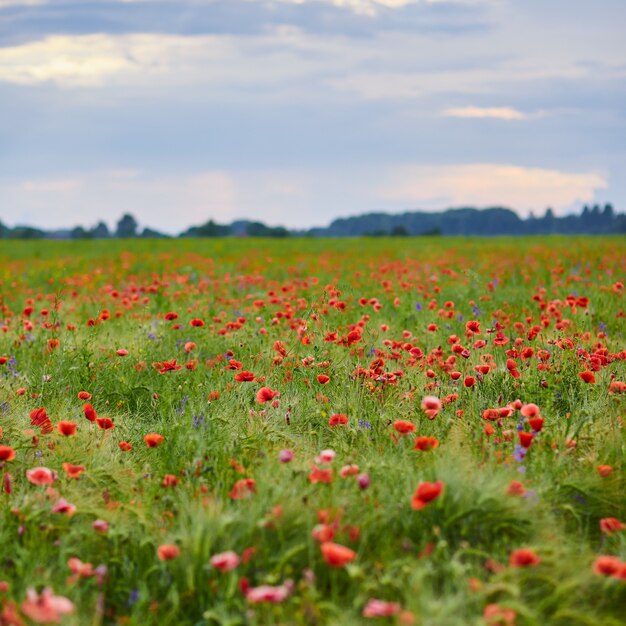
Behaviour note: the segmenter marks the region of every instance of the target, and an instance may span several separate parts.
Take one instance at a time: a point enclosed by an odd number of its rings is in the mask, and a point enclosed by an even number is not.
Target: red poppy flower
[[[524,448],[528,449],[531,445],[533,441],[534,437],[533,433],[529,433],[521,430],[518,434],[520,445]]]
[[[595,384],[596,382],[595,376],[592,371],[586,370],[578,374],[581,379],[586,383]]]
[[[466,323],[466,329],[470,332],[474,334],[479,334],[481,333],[480,328],[480,323],[476,320],[471,320],[467,322]]]
[[[356,557],[356,553],[348,547],[331,542],[323,542],[320,546],[321,553],[326,563],[332,567],[342,567],[353,561]]]
[[[83,400],[89,400],[93,397],[92,396],[89,392],[85,391],[80,391],[78,394],[78,399]]]
[[[121,441],[118,445],[121,451],[126,452],[131,451],[133,446],[129,443],[125,441]]]
[[[359,466],[355,464],[350,464],[342,467],[340,471],[340,476],[343,478],[348,478],[346,477],[357,475],[359,472]]]
[[[70,463],[63,463],[62,467],[66,473],[69,478],[79,478],[81,474],[85,471],[85,465],[74,465]]]
[[[543,429],[544,419],[541,417],[534,417],[527,420],[529,424],[534,432],[539,432]]]
[[[397,420],[392,424],[395,431],[402,435],[406,435],[415,432],[416,428],[414,424],[408,421],[402,420]]]
[[[57,430],[61,435],[66,436],[75,436],[77,429],[77,425],[75,422],[67,421],[59,421],[57,424]]]
[[[231,490],[229,495],[231,499],[238,500],[246,499],[256,493],[256,481],[251,478],[245,478],[237,481]]]
[[[600,528],[603,533],[607,534],[611,534],[626,529],[626,525],[616,518],[610,517],[612,518],[604,518],[600,520]]]
[[[126,356],[129,354],[129,351],[125,349],[118,349],[117,351],[116,349],[116,354],[121,357]]]
[[[324,374],[319,374],[317,377],[318,382],[321,384],[326,384],[330,382],[330,378],[328,375]]]
[[[613,467],[609,465],[598,465],[596,469],[600,476],[605,477],[611,475],[613,471]]]
[[[267,402],[272,401],[275,397],[280,395],[280,392],[271,390],[269,387],[261,387],[256,394],[256,399],[258,403],[263,404]]]
[[[203,327],[205,324],[203,320],[201,319],[193,319],[190,321],[190,325],[193,327]]]
[[[332,526],[328,524],[317,524],[313,529],[311,533],[312,538],[316,541],[321,543],[326,542],[330,542],[334,537],[335,532]]]
[[[512,480],[509,484],[507,491],[507,495],[518,496],[523,496],[526,494],[526,490],[523,485],[520,481]]]
[[[160,560],[164,561],[176,559],[180,554],[180,549],[178,546],[171,544],[161,544],[157,549],[157,555]]]
[[[0,461],[11,461],[15,458],[16,454],[14,449],[8,446],[4,445],[0,445]]]
[[[235,382],[253,382],[256,378],[253,372],[245,370],[238,372],[235,376]]]
[[[344,414],[334,414],[329,417],[328,425],[331,426],[344,425],[348,423],[348,417]]]
[[[175,475],[171,474],[166,474],[163,479],[162,484],[162,486],[167,487],[174,487],[178,485],[178,479]]]
[[[513,551],[510,555],[509,562],[512,567],[526,567],[535,566],[540,563],[540,559],[533,550],[525,548],[521,548]]]
[[[438,447],[439,443],[438,439],[432,436],[418,436],[415,440],[414,450],[427,451]]]
[[[309,481],[313,484],[320,482],[329,484],[332,482],[333,476],[332,468],[322,469],[313,464],[312,469],[308,477]]]
[[[90,404],[85,404],[83,407],[83,411],[86,418],[88,421],[93,422],[97,419],[97,415],[95,410],[93,406]]]
[[[505,608],[495,603],[485,606],[483,613],[483,618],[488,626],[515,626],[517,614],[515,610],[509,608]]]
[[[143,440],[147,444],[148,448],[154,448],[159,446],[163,442],[165,438],[161,434],[155,433],[149,433],[144,436]]]
[[[178,319],[179,315],[177,313],[173,312],[168,312],[164,317],[164,318],[166,321],[170,321]]]
[[[52,423],[47,414],[45,408],[41,407],[34,410],[30,412],[30,417],[31,425],[35,427],[40,427],[42,434],[47,434],[53,431],[53,427]]]
[[[287,351],[285,348],[284,344],[280,341],[276,341],[273,346],[274,351],[275,351],[280,355],[283,357],[287,356]]]
[[[619,557],[602,555],[596,558],[592,567],[594,573],[606,576],[615,576],[621,571],[622,563]]]
[[[170,361],[156,362],[151,365],[161,374],[164,374],[169,371],[177,371],[182,369],[182,365],[177,365],[177,361],[178,360],[174,359]]]
[[[433,483],[427,482],[423,482],[419,484],[412,498],[412,508],[415,510],[419,510],[427,506],[432,501],[439,497],[443,490],[444,486],[443,481],[437,481]]]
[[[99,428],[103,430],[108,430],[114,428],[114,424],[111,418],[105,417],[101,417],[103,418],[96,418],[96,423]]]

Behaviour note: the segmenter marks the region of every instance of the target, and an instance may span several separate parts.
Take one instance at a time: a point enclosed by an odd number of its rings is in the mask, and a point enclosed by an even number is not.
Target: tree
[[[131,238],[137,236],[137,232],[138,224],[134,217],[130,214],[126,214],[117,222],[116,236],[120,238]]]
[[[180,237],[225,237],[231,235],[231,227],[227,225],[216,224],[213,220],[209,220],[208,222],[202,225],[192,227],[180,234]]]
[[[14,239],[43,239],[46,233],[39,229],[27,226],[16,226],[11,232],[10,230],[9,238]]]
[[[71,230],[70,235],[72,239],[91,239],[93,236],[91,231],[87,231],[81,226],[77,226]]]
[[[250,237],[261,237],[284,238],[290,235],[289,231],[283,227],[270,227],[260,222],[249,222],[246,227],[246,235]]]
[[[409,236],[409,232],[405,226],[401,225],[396,225],[398,226],[394,226],[391,232],[391,236],[398,237],[404,237]]]
[[[143,238],[160,238],[158,239],[168,238],[168,235],[165,234],[147,227],[142,231],[141,236]]]
[[[100,221],[96,226],[91,229],[91,233],[93,238],[99,239],[110,238],[110,233],[108,227],[104,222]]]

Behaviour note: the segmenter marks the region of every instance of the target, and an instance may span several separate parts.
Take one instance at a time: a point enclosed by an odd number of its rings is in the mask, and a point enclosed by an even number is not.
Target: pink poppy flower
[[[59,513],[71,516],[76,512],[76,506],[70,503],[63,498],[61,498],[54,506],[52,509],[52,513]]]
[[[441,401],[438,397],[434,396],[425,396],[422,400],[421,407],[424,411],[429,419],[434,419],[438,414],[441,410],[443,405]]]
[[[241,561],[239,557],[234,551],[226,551],[212,556],[209,563],[215,568],[222,572],[227,572],[237,567]]]
[[[316,463],[331,463],[334,459],[336,455],[335,451],[331,449],[322,450],[316,459]]]
[[[395,615],[400,612],[401,608],[399,604],[394,602],[389,602],[377,599],[370,599],[367,603],[362,612],[363,617],[369,618],[386,617]]]
[[[284,449],[280,451],[279,456],[279,461],[282,463],[288,463],[292,461],[294,457],[294,455],[293,450],[289,449]]]
[[[27,596],[21,607],[22,612],[31,620],[37,623],[61,623],[63,615],[74,613],[74,605],[70,600],[62,596],[55,596],[50,588],[45,588],[39,595],[31,586],[27,590]]]
[[[97,532],[104,534],[108,532],[109,528],[109,524],[107,521],[100,519],[96,520],[92,523],[92,528]]]
[[[262,603],[272,603],[277,604],[282,602],[290,595],[293,585],[290,581],[285,581],[284,585],[276,586],[262,585],[258,587],[250,588],[245,595],[248,602],[255,604]]]
[[[521,414],[525,417],[529,418],[538,417],[540,414],[540,409],[536,404],[532,403],[528,403],[523,405],[521,409]]]
[[[51,484],[57,479],[57,473],[45,467],[38,467],[27,470],[26,471],[26,476],[29,481],[33,484],[38,485],[42,485]]]

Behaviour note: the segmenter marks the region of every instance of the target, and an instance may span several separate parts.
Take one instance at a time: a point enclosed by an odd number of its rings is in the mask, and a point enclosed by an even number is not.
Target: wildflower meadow
[[[626,297],[626,240],[614,237],[473,239],[424,237],[339,240],[293,239],[278,241],[248,239],[63,242],[2,242],[0,256],[0,624],[235,626],[396,624],[406,626],[618,626],[626,623]]]

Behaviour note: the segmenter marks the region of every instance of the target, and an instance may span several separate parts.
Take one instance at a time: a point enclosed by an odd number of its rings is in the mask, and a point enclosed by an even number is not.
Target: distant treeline
[[[297,237],[417,236],[462,235],[484,236],[558,234],[626,234],[626,214],[616,213],[610,203],[603,206],[584,207],[580,215],[556,217],[550,208],[542,217],[530,216],[522,220],[512,209],[497,207],[483,209],[469,208],[454,208],[439,212],[407,212],[403,214],[373,213],[334,220],[329,226],[304,230],[290,230],[284,227],[271,227],[257,221],[239,220],[229,224],[219,224],[212,220],[184,231],[177,237],[270,237],[274,238]],[[117,223],[116,229],[112,232],[103,221],[88,230],[80,225],[70,230],[47,231],[27,226],[18,226],[12,229],[0,223],[0,238],[11,239],[95,239],[118,238],[164,238],[169,236],[149,228],[140,231],[137,221],[131,214],[125,214]]]

